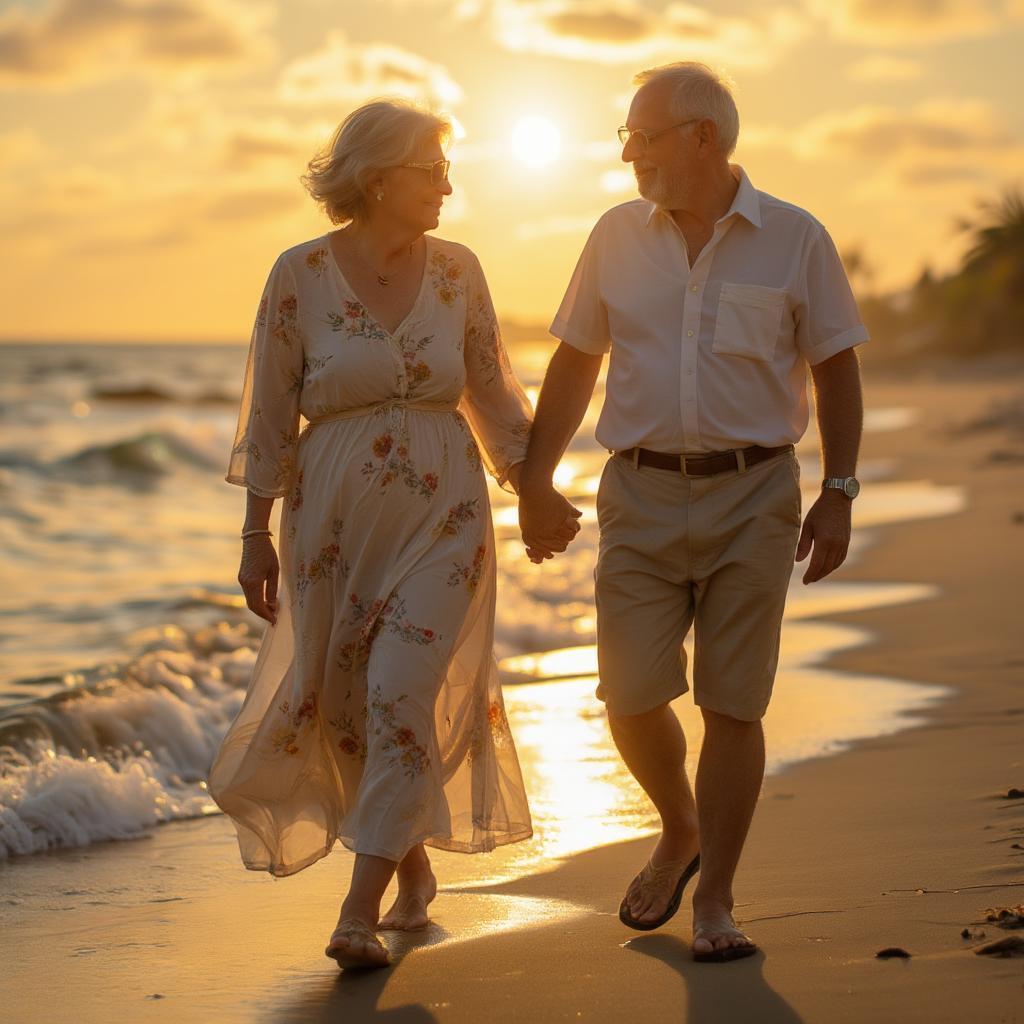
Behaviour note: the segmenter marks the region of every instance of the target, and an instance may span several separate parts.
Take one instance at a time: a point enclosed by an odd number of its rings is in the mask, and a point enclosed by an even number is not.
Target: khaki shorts
[[[795,454],[788,451],[749,468],[708,477],[683,477],[681,473],[634,464],[622,456],[612,456],[605,467],[596,500],[601,536],[595,579],[599,673],[598,695],[616,715],[640,715],[688,691],[684,638],[694,624],[694,701],[700,707],[751,722],[762,717],[769,704],[778,660],[781,623],[801,523],[799,469]]]

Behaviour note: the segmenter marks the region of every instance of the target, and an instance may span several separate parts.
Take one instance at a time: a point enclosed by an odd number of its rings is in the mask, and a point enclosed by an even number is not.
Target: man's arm
[[[553,474],[572,437],[581,423],[592,395],[603,356],[585,353],[562,341],[551,360],[541,390],[531,432],[528,452],[520,480],[519,520],[524,542],[534,561],[553,557],[553,553],[564,551],[577,531],[570,529],[571,518],[581,515],[553,486]]]
[[[855,475],[863,421],[863,410],[859,363],[855,350],[849,348],[811,367],[817,419],[821,443],[823,477],[845,477]],[[813,552],[802,582],[809,584],[824,578],[840,566],[846,558],[851,534],[851,500],[838,490],[828,489],[822,491],[805,517],[796,552],[796,560],[801,561]]]

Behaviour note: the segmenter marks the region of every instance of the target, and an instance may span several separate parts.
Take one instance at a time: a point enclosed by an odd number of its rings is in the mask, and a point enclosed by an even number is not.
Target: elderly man
[[[610,352],[606,397],[595,435],[610,452],[596,500],[601,539],[595,574],[600,685],[615,742],[624,760],[661,815],[662,832],[651,858],[624,894],[619,917],[636,930],[657,929],[676,913],[686,882],[700,870],[693,897],[693,955],[698,961],[723,961],[753,954],[757,947],[734,924],[733,880],[764,774],[762,718],[769,703],[778,658],[780,627],[793,561],[811,556],[802,582],[820,581],[843,563],[849,543],[862,410],[856,345],[868,339],[835,248],[823,226],[806,211],[757,190],[741,167],[728,163],[738,136],[738,114],[727,84],[701,63],[678,63],[642,72],[620,140],[642,196],[604,213],[587,243],[550,331],[560,340],[543,384],[521,484],[520,529],[535,561],[565,549],[568,506],[552,487],[552,472],[586,411],[605,352]],[[793,447],[807,426],[806,366],[813,378],[825,480],[801,527],[799,472]],[[695,634],[693,685],[705,727],[694,796],[685,773],[686,739],[668,702],[688,690],[683,640],[692,623]]]

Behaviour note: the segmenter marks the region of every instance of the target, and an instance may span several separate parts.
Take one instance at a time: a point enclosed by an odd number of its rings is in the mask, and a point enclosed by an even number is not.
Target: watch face
[[[844,493],[851,499],[856,498],[860,490],[860,485],[856,478],[850,477],[845,480],[843,487]]]

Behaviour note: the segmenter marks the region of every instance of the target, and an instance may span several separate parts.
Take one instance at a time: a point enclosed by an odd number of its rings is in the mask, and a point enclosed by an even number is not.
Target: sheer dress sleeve
[[[226,480],[264,497],[282,497],[290,491],[295,473],[300,397],[303,378],[303,346],[298,324],[298,306],[295,278],[283,254],[274,265],[264,289],[254,325],[245,374],[238,425]]]
[[[485,465],[505,490],[509,469],[525,460],[532,421],[532,408],[516,378],[503,343],[489,291],[480,265],[474,258],[470,269],[464,342],[466,385],[462,408],[480,444]]]

